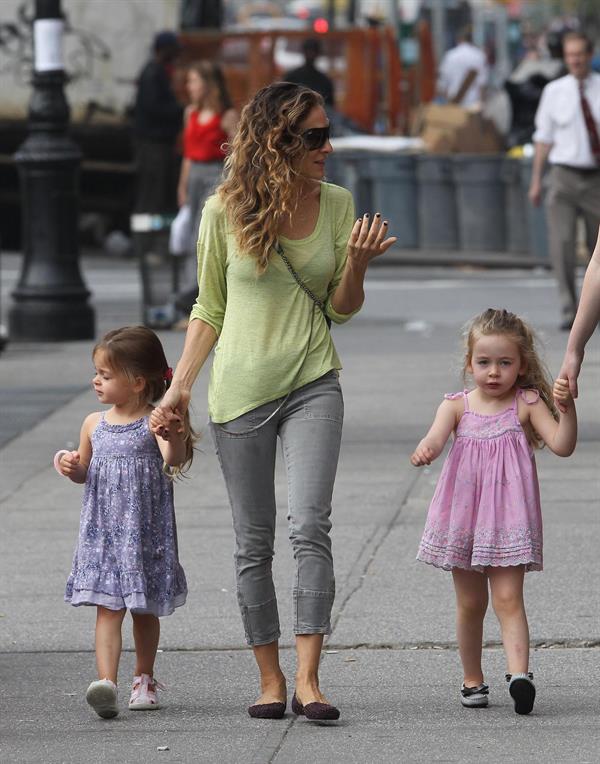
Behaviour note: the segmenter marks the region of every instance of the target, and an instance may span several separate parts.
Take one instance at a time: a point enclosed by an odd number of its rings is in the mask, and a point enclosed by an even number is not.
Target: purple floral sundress
[[[539,391],[519,389],[510,408],[491,416],[470,411],[466,392],[446,395],[450,400],[463,396],[465,409],[455,433],[455,438],[444,465],[431,503],[417,556],[419,560],[447,570],[458,568],[483,572],[484,567],[524,565],[527,571],[542,570],[542,521],[538,481],[534,455],[517,415],[517,400],[520,395],[530,406],[539,399]]]
[[[87,474],[80,521],[79,538],[65,592],[65,600],[73,605],[100,605],[113,610],[127,608],[136,613],[149,613],[158,616],[169,615],[186,601],[187,587],[184,571],[179,562],[172,482],[163,471],[163,460],[155,438],[148,426],[148,416],[124,425],[108,424],[103,415],[92,435],[92,457]]]

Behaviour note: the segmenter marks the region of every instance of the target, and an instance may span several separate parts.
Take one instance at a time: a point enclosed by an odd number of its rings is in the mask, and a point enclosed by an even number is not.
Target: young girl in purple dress
[[[504,310],[489,309],[472,321],[467,332],[464,375],[472,377],[476,387],[472,391],[446,395],[428,432],[410,458],[414,466],[429,465],[442,451],[452,432],[454,439],[431,503],[417,559],[452,572],[457,602],[457,638],[464,676],[460,700],[465,707],[485,707],[488,703],[488,686],[484,682],[481,662],[483,623],[488,603],[488,581],[494,610],[499,620],[507,663],[507,679],[517,714],[527,714],[533,709],[535,689],[529,669],[529,632],[523,597],[524,572],[542,569],[542,523],[538,483],[533,449],[545,444],[558,456],[569,456],[575,448],[577,435],[576,409],[566,379],[557,379],[553,385],[537,353],[534,332],[517,316]],[[560,415],[555,408],[553,398],[562,406]]]
[[[149,328],[134,325],[111,331],[95,346],[93,388],[100,402],[111,406],[107,411],[91,413],[84,419],[77,451],[58,451],[53,462],[59,473],[76,483],[85,483],[79,538],[66,588],[65,600],[75,606],[92,605],[97,607],[96,634],[96,658],[98,679],[89,685],[85,698],[100,717],[111,718],[118,714],[116,682],[121,648],[121,626],[127,610],[132,613],[136,660],[136,667],[129,704],[130,710],[153,710],[159,707],[156,691],[159,685],[153,673],[160,632],[159,616],[169,615],[185,602],[187,591],[185,575],[179,562],[173,499],[172,476],[192,462],[194,436],[187,419],[182,433],[171,432],[168,439],[158,438],[147,427],[152,402],[163,396],[172,375],[159,339]]]

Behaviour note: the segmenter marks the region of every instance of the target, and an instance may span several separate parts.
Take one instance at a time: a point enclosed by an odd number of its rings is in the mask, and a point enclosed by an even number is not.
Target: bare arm
[[[543,143],[539,141],[535,143],[535,149],[530,186],[528,194],[530,200],[535,206],[539,205],[541,201],[542,179],[544,167],[553,144]]]
[[[438,457],[443,450],[452,432],[456,427],[458,420],[458,409],[456,401],[450,400],[444,400],[439,406],[433,423],[430,429],[426,435],[420,442],[412,455],[410,460],[413,466],[422,466],[431,464],[432,461]]]
[[[188,182],[191,160],[187,158],[183,158],[181,165],[180,174],[177,191],[178,204],[181,208],[187,201],[187,192]]]
[[[180,416],[187,410],[191,396],[192,387],[200,371],[217,340],[217,334],[214,328],[200,319],[190,321],[187,331],[183,351],[174,373],[173,379],[169,388],[158,407],[154,409],[150,417],[150,428],[157,435],[169,434],[169,424],[174,421],[180,424],[176,429],[180,432],[184,431]]]
[[[85,482],[89,465],[92,456],[91,435],[101,416],[98,412],[90,415],[83,422],[80,433],[80,441],[78,449],[75,451],[64,453],[61,457],[58,466],[60,473],[64,476],[69,478],[73,482],[80,484],[86,483]]]
[[[600,231],[592,257],[585,274],[578,310],[569,337],[566,351],[558,377],[567,379],[572,397],[577,399],[578,393],[577,381],[584,356],[585,345],[595,330],[600,320]]]
[[[546,404],[540,399],[535,403],[526,406],[531,424],[553,453],[559,456],[567,457],[571,455],[575,449],[577,438],[577,415],[574,401],[569,391],[567,379],[557,379],[554,385],[553,394],[556,400],[561,402],[561,409],[559,413],[559,421],[556,422]]]
[[[385,252],[396,241],[396,237],[385,238],[388,231],[387,221],[382,221],[380,216],[377,212],[371,224],[367,214],[356,221],[352,230],[348,244],[348,254],[342,278],[331,298],[331,305],[337,313],[346,315],[358,310],[364,301],[364,280],[367,268],[371,260]]]

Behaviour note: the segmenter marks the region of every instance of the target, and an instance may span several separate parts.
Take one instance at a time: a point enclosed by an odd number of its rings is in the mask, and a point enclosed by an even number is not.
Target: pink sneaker
[[[131,695],[128,706],[130,710],[154,710],[160,708],[157,697],[156,689],[166,689],[162,684],[152,677],[147,674],[142,674],[139,676],[134,676]]]

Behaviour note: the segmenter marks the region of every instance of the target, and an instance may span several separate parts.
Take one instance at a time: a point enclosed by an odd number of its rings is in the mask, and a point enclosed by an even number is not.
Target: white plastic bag
[[[179,210],[177,215],[171,224],[169,239],[169,249],[171,254],[180,256],[187,255],[190,249],[191,230],[192,226],[190,206],[185,203]]]

